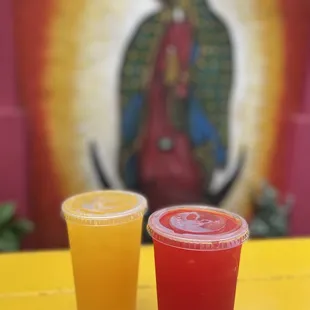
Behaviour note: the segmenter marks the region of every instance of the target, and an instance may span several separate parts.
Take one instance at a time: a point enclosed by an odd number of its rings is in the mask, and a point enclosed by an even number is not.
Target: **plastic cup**
[[[158,310],[169,310],[173,309],[182,310],[233,310],[241,250],[243,242],[247,240],[249,235],[248,226],[245,220],[238,215],[219,209],[202,206],[178,206],[157,211],[150,216],[148,224],[148,230],[153,239],[154,245],[156,271],[158,306]]]
[[[136,299],[141,238],[143,216],[147,207],[147,202],[144,197],[134,193],[122,191],[100,191],[86,193],[71,197],[62,204],[62,211],[67,223],[71,250],[76,293],[77,310],[96,310],[109,309],[132,310],[136,309]]]

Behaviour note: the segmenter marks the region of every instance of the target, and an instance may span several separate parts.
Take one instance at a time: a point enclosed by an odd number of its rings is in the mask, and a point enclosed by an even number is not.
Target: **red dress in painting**
[[[200,202],[203,196],[203,177],[201,168],[193,156],[191,143],[186,132],[179,131],[173,124],[169,110],[172,105],[186,105],[189,90],[188,79],[193,37],[193,28],[188,20],[178,22],[171,22],[168,26],[159,48],[147,96],[148,112],[146,120],[139,159],[140,185],[142,192],[146,194],[151,203],[151,210],[171,204],[177,204]]]

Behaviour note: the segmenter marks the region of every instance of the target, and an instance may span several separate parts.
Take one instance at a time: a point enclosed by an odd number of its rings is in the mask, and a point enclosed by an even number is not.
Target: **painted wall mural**
[[[303,183],[306,179],[301,167],[306,167],[305,159],[296,151],[309,146],[305,135],[310,131],[309,102],[306,85],[310,56],[310,7],[307,1],[275,0],[190,0],[120,0],[116,2],[100,0],[77,0],[73,3],[56,0],[42,0],[40,7],[35,0],[19,1],[15,0],[16,39],[20,98],[28,111],[31,149],[31,187],[30,210],[37,225],[36,245],[42,247],[62,246],[67,244],[64,224],[59,215],[60,203],[64,197],[83,191],[106,187],[132,189],[145,193],[149,198],[151,211],[166,205],[195,202],[213,204],[235,211],[252,220],[255,216],[252,193],[260,191],[262,181],[269,181],[279,193],[279,200],[284,199],[290,194],[295,198],[288,230],[290,234],[310,233],[304,224],[300,225],[303,217],[310,217],[310,211],[305,204]]]
[[[230,188],[239,173],[243,163],[237,166],[237,170],[217,195],[208,191],[216,168],[226,168],[228,162],[229,146],[229,115],[230,97],[233,80],[233,50],[228,29],[222,21],[213,14],[205,1],[201,0],[194,3],[187,1],[164,1],[159,11],[147,17],[137,28],[126,50],[121,70],[120,87],[121,123],[120,173],[126,188],[141,191],[149,197],[151,212],[165,206],[178,203],[204,202],[218,204]],[[97,152],[93,149],[94,164],[103,186],[109,183],[102,170]]]

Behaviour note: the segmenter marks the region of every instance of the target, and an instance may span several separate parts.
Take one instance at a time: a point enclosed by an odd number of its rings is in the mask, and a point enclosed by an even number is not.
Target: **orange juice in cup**
[[[141,237],[143,216],[147,207],[146,199],[139,194],[123,191],[100,191],[86,193],[71,197],[62,204],[62,211],[66,220],[69,235],[78,310],[100,310],[105,309],[134,310],[136,306],[136,298]]]

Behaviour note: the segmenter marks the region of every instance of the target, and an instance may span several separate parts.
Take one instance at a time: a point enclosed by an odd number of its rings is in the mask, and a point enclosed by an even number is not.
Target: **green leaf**
[[[26,234],[31,233],[34,229],[34,224],[30,221],[26,219],[18,219],[11,224],[10,227],[13,231],[13,232],[19,236],[23,236]]]
[[[18,238],[12,231],[8,230],[4,231],[3,231],[0,236],[0,251],[10,251],[8,252],[14,251],[18,251],[20,248],[20,242]]]
[[[0,205],[0,229],[5,225],[10,222],[13,218],[15,213],[15,208],[14,204],[7,203],[7,204]]]

